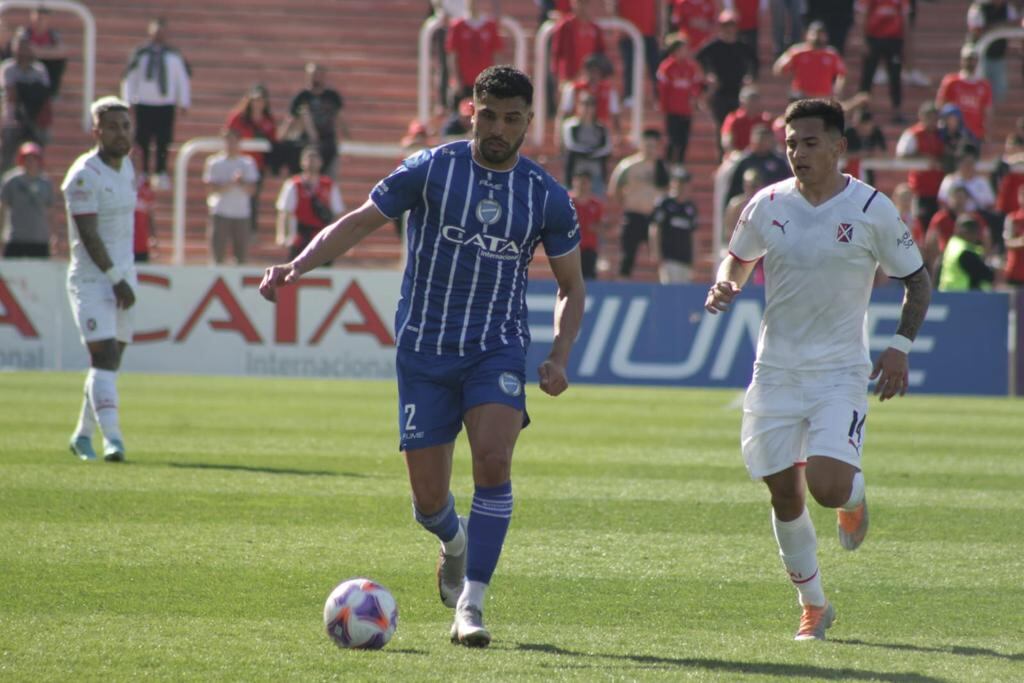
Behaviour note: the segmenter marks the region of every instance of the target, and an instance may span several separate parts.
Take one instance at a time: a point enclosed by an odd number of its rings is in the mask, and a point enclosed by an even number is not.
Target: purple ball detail
[[[367,594],[361,603],[353,608],[353,613],[360,618],[373,622],[377,622],[385,616],[375,595]]]
[[[363,644],[357,647],[356,649],[370,649],[374,650],[381,649],[385,644],[383,633],[377,632],[368,640]]]

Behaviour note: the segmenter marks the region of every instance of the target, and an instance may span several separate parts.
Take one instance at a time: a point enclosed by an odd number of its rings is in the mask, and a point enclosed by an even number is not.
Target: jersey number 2
[[[416,431],[416,427],[413,421],[415,416],[416,410],[415,404],[406,404],[402,407],[406,416],[404,429],[407,431]]]

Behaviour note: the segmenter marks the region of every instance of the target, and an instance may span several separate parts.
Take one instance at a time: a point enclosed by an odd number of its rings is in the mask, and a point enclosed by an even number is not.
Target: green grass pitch
[[[738,391],[574,387],[558,400],[531,391],[532,426],[521,436],[512,472],[517,509],[485,610],[495,641],[489,650],[460,649],[447,642],[451,613],[440,604],[434,586],[435,541],[413,522],[403,462],[396,448],[395,390],[391,383],[122,375],[120,388],[129,464],[80,463],[65,448],[80,403],[81,373],[0,374],[0,681],[223,681],[633,681],[1023,681],[1024,662],[1024,402],[1010,400],[911,396],[871,407],[865,461],[873,529],[861,550],[850,554],[837,546],[833,513],[812,505],[826,590],[839,611],[827,643],[794,643],[799,611],[772,538],[764,486],[749,482],[738,453]],[[356,575],[372,577],[394,592],[401,612],[395,639],[381,652],[340,651],[325,636],[321,620],[323,600],[337,582]],[[459,441],[453,483],[460,511],[467,512],[472,492],[467,447]]]

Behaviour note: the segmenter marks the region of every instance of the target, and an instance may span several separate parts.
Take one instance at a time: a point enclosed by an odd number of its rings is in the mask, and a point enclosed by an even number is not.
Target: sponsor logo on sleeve
[[[906,230],[897,240],[897,247],[901,247],[905,249],[909,249],[915,245],[913,238],[909,230]]]

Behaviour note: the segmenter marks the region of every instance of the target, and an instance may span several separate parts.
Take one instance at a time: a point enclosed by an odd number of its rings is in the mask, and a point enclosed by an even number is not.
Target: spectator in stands
[[[984,257],[985,251],[982,240],[983,226],[974,216],[964,215],[957,218],[955,231],[944,250],[938,284],[938,290],[945,292],[951,291],[990,290],[995,280],[996,271],[986,264]]]
[[[765,186],[775,183],[791,176],[789,164],[785,156],[776,149],[776,143],[774,134],[770,128],[763,126],[756,126],[752,132],[753,146],[738,161],[735,166],[726,196],[726,201],[742,193],[743,189],[743,176],[747,169],[753,168],[758,171]]]
[[[246,262],[248,239],[251,228],[251,198],[259,178],[259,171],[254,160],[241,152],[239,135],[235,130],[228,128],[222,134],[224,150],[207,158],[203,176],[203,180],[208,190],[207,203],[209,214],[208,232],[213,260],[216,264],[224,263],[229,242],[236,263],[241,264]]]
[[[184,115],[191,105],[190,69],[186,61],[177,49],[167,44],[167,23],[162,17],[150,21],[148,29],[149,40],[134,51],[125,70],[122,85],[122,97],[135,109],[135,136],[142,153],[142,172],[150,174],[149,149],[152,142],[155,148],[154,182],[159,189],[169,189],[171,184],[167,168],[168,148],[173,139],[174,126],[176,113]]]
[[[804,31],[803,17],[804,5],[804,0],[770,0],[772,20],[772,33],[774,49],[774,56],[777,60],[783,53],[797,42]]]
[[[454,72],[450,72],[447,56],[447,44],[448,30],[451,22],[468,17],[467,0],[429,0],[430,12],[441,20],[438,28],[432,36],[432,51],[438,64],[436,69],[438,102],[440,107],[446,109],[454,109],[453,102],[457,102],[459,98],[449,93],[449,81]],[[492,0],[491,5],[493,16],[496,19],[501,16],[500,0]]]
[[[270,108],[268,90],[262,85],[255,85],[241,100],[228,116],[226,127],[236,133],[240,140],[263,140],[272,146],[270,155],[262,152],[246,152],[256,164],[259,175],[250,198],[250,218],[251,232],[256,233],[258,229],[259,197],[268,167],[272,170],[282,163],[283,154],[278,142],[277,124]]]
[[[818,21],[823,24],[828,36],[828,42],[836,51],[841,56],[845,55],[845,47],[849,30],[854,26],[854,0],[806,0],[806,10],[804,18],[807,23]],[[867,0],[869,4],[873,0]]]
[[[768,9],[768,0],[723,0],[723,9],[733,11],[736,16],[738,33],[737,34],[738,40],[749,47],[754,60],[753,64],[752,75],[755,81],[759,76],[760,65],[759,50],[759,36],[760,16]]]
[[[900,220],[910,229],[912,238],[919,245],[923,244],[925,233],[925,226],[917,218],[914,212],[914,194],[909,184],[905,182],[897,185],[893,190],[891,197],[893,203],[897,210]]]
[[[873,174],[869,171],[865,174],[861,173],[860,163],[862,159],[881,156],[886,152],[886,141],[881,127],[876,124],[870,110],[865,107],[857,108],[850,118],[850,126],[845,132],[847,143],[846,166],[844,171],[854,177],[865,180],[869,185],[874,185]]]
[[[968,34],[971,42],[976,42],[985,34],[997,29],[1019,25],[1020,16],[1016,7],[1005,0],[975,0],[969,7],[967,17]],[[1004,100],[1008,87],[1006,62],[1007,42],[1004,38],[992,42],[982,57],[982,67],[984,75],[991,87],[994,101],[998,103]]]
[[[978,172],[976,167],[978,159],[977,151],[969,148],[962,151],[957,161],[957,167],[956,171],[947,175],[940,185],[938,196],[940,202],[947,202],[951,188],[955,186],[963,187],[967,191],[968,197],[966,209],[972,212],[978,212],[984,215],[991,213],[995,205],[995,196],[987,178]]]
[[[828,35],[822,22],[814,22],[808,26],[805,42],[793,45],[777,59],[773,66],[773,73],[780,76],[786,74],[791,75],[790,100],[819,97],[824,98],[839,97],[845,82],[846,67],[842,57],[828,43]]]
[[[693,236],[698,226],[698,212],[696,204],[690,198],[690,175],[684,168],[678,167],[671,171],[668,194],[658,202],[651,217],[650,240],[652,258],[658,265],[659,280],[662,284],[687,283],[692,282],[694,253]]]
[[[688,43],[694,52],[699,50],[713,37],[717,11],[715,0],[671,0],[671,23],[673,30],[686,37]]]
[[[944,176],[945,143],[940,134],[938,126],[938,111],[933,102],[926,101],[920,105],[918,112],[918,122],[903,132],[896,145],[896,156],[900,158],[922,160],[929,166],[923,170],[916,170],[908,172],[908,184],[914,194],[915,202],[914,213],[923,226],[927,226],[938,208],[938,190]]]
[[[140,263],[150,262],[151,251],[155,246],[155,194],[148,177],[144,173],[138,172],[135,179],[137,188],[136,203],[133,219],[134,240],[133,244],[134,258],[135,262]],[[133,164],[137,162],[141,153],[138,147],[134,147],[132,154]]]
[[[702,47],[696,54],[696,59],[704,70],[709,92],[708,103],[715,126],[715,133],[721,155],[720,135],[726,116],[739,107],[739,95],[742,87],[752,81],[756,62],[756,52],[738,39],[737,16],[734,11],[726,10],[718,15],[718,35]]]
[[[1006,251],[1006,261],[1004,273],[1006,283],[1016,288],[1024,288],[1024,184],[1017,188],[1017,209],[1005,217],[1003,238]]]
[[[422,122],[417,119],[413,119],[408,124],[406,134],[399,140],[403,151],[403,159],[418,151],[429,147],[428,139],[429,135],[427,127]]]
[[[465,98],[459,104],[456,112],[450,115],[444,124],[441,131],[442,142],[448,142],[459,139],[464,139],[471,130],[471,119],[473,112],[473,102],[471,98]]]
[[[741,90],[739,95],[740,107],[727,115],[723,124],[721,134],[721,145],[723,149],[733,146],[742,151],[747,149],[750,143],[752,128],[757,125],[771,126],[773,122],[772,116],[762,108],[760,93],[756,86],[748,85]]]
[[[620,277],[626,279],[631,277],[638,248],[648,240],[650,218],[659,196],[668,184],[668,169],[662,157],[662,135],[657,129],[648,129],[643,132],[640,152],[621,160],[613,171],[609,184],[612,195],[624,214],[620,236],[621,244]]]
[[[591,54],[585,59],[581,77],[570,83],[562,84],[558,115],[556,119],[556,130],[561,130],[564,118],[573,115],[577,110],[576,101],[581,94],[586,93],[591,95],[595,103],[597,121],[610,130],[618,137],[622,135],[621,120],[621,111],[618,92],[610,77],[612,73],[612,66],[605,54]]]
[[[749,168],[742,174],[742,193],[733,197],[729,200],[723,213],[721,241],[724,254],[728,250],[727,246],[743,209],[750,200],[764,185],[760,174],[756,168]]]
[[[49,258],[50,229],[47,210],[54,204],[54,190],[52,182],[43,170],[42,148],[35,142],[25,142],[19,146],[16,166],[4,175],[0,189],[0,227],[6,235],[3,258]]]
[[[302,173],[287,180],[282,186],[276,205],[278,211],[277,230],[277,244],[288,246],[290,259],[296,258],[315,236],[345,211],[339,188],[332,178],[321,173],[322,161],[317,147],[309,146],[302,151],[301,160]]]
[[[454,76],[454,97],[459,101],[472,95],[474,82],[481,71],[495,63],[495,54],[502,49],[502,40],[500,35],[498,22],[495,18],[482,16],[478,9],[479,0],[465,0],[465,16],[452,18],[449,24],[445,41],[445,49],[449,62],[449,73]]]
[[[594,96],[585,91],[577,99],[577,115],[564,120],[562,124],[560,145],[565,154],[565,182],[569,183],[580,172],[586,172],[591,178],[591,187],[594,193],[603,197],[606,192],[607,164],[612,151],[612,144],[609,130],[596,118],[596,102]]]
[[[580,168],[572,174],[570,196],[576,209],[580,230],[580,252],[583,277],[588,280],[596,279],[600,240],[600,234],[604,232],[604,203],[592,194],[591,174]]]
[[[0,64],[0,81],[3,87],[2,139],[0,139],[0,173],[4,173],[11,168],[16,153],[23,142],[32,141],[45,146],[49,137],[48,131],[52,118],[49,77],[42,63],[35,59],[33,47],[24,31],[18,31],[12,42],[13,57]]]
[[[306,87],[293,98],[289,108],[290,118],[288,127],[297,122],[301,131],[299,142],[304,146],[312,145],[317,147],[322,163],[322,172],[333,179],[337,177],[337,161],[338,131],[345,139],[351,136],[342,112],[344,104],[340,92],[326,86],[326,70],[322,66],[310,61],[305,67]]]
[[[666,161],[671,164],[684,164],[689,141],[692,115],[695,104],[703,109],[700,98],[704,88],[704,77],[698,64],[690,55],[686,36],[676,35],[668,40],[667,55],[658,68],[658,91],[660,108],[665,117],[665,129],[668,139],[666,154]]]
[[[941,81],[936,98],[936,103],[940,108],[947,103],[956,104],[963,117],[963,124],[980,143],[984,143],[992,114],[992,89],[987,79],[975,76],[978,59],[977,50],[972,46],[966,45],[961,48],[959,71],[947,74]]]
[[[864,4],[865,17],[864,26],[866,52],[863,63],[859,91],[870,93],[879,61],[884,62],[888,82],[893,123],[904,123],[902,111],[902,63],[909,8],[906,0],[867,0]]]
[[[58,32],[49,26],[50,10],[41,6],[31,10],[29,26],[25,29],[29,39],[33,46],[36,56],[43,64],[47,71],[50,82],[50,92],[52,99],[57,97],[67,62],[67,51]]]
[[[572,0],[572,12],[562,17],[551,34],[551,56],[553,69],[559,84],[572,81],[580,72],[587,57],[596,53],[604,54],[606,50],[601,30],[597,23],[591,18],[591,0]]]
[[[1006,215],[1014,212],[1020,207],[1017,201],[1018,189],[1024,185],[1024,135],[1014,131],[1007,136],[1004,146],[1004,150],[992,174],[992,183],[996,188],[996,208],[999,213]],[[1024,125],[1024,116],[1018,119],[1018,126]]]
[[[967,190],[961,186],[954,186],[951,191],[948,200],[936,213],[928,225],[923,244],[921,249],[925,264],[934,282],[938,281],[937,277],[941,264],[942,255],[950,238],[954,232],[957,219],[964,215],[970,215],[979,221],[984,220],[977,214],[967,211],[966,207],[968,199]]]
[[[0,16],[0,62],[9,59],[13,56],[11,49],[12,33],[8,24]]]
[[[657,87],[656,72],[660,59],[658,39],[658,14],[661,0],[608,0],[609,8],[621,18],[631,22],[641,34],[643,39],[645,67],[653,86]],[[630,36],[624,32],[620,32],[619,47],[622,61],[625,103],[629,106],[633,104],[632,99],[634,94],[633,67],[635,55],[633,42]]]
[[[964,124],[963,116],[958,106],[947,102],[939,111],[939,133],[944,145],[943,168],[948,172],[954,171],[956,164],[956,159],[964,148],[980,149],[980,141]]]

